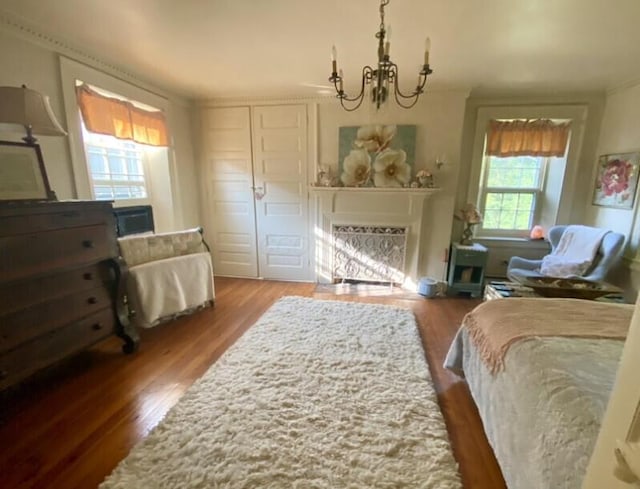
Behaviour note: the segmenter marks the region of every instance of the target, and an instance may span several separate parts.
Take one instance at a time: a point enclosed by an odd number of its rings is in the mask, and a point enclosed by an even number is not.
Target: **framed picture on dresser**
[[[55,200],[55,195],[50,188],[41,152],[39,145],[9,141],[0,141],[0,201],[19,201],[26,200],[30,201],[49,200]]]

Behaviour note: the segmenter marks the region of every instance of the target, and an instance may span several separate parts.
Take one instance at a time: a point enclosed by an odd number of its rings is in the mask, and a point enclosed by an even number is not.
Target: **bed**
[[[485,302],[466,316],[445,360],[445,367],[465,377],[480,414],[488,438],[510,489],[579,489],[603,418],[634,307],[630,305],[610,304],[572,299],[503,299]]]

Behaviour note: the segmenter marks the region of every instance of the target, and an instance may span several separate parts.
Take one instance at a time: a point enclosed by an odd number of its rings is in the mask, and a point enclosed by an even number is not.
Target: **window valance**
[[[84,84],[76,87],[76,93],[79,106],[84,123],[88,131],[101,134],[113,136],[120,139],[132,140],[138,143],[155,146],[168,146],[168,133],[165,115],[162,111],[152,111],[143,109],[127,101],[102,95]]]
[[[504,157],[515,156],[532,156],[561,157],[565,155],[570,132],[570,121],[558,123],[548,119],[536,119],[532,120],[490,120],[487,135],[486,154],[490,156]]]

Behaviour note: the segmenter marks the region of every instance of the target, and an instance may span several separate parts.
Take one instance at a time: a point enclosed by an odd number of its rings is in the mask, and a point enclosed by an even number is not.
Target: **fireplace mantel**
[[[375,194],[380,193],[415,194],[429,196],[438,192],[442,189],[438,188],[409,188],[387,187],[340,187],[318,186],[311,185],[309,189],[313,192],[324,192],[332,193],[336,192],[355,193],[373,193]]]
[[[310,186],[310,192],[312,197],[314,217],[314,232],[316,281],[323,283],[331,283],[333,267],[333,225],[390,226],[403,226],[407,228],[407,248],[404,274],[406,278],[404,285],[408,288],[414,288],[418,278],[418,265],[423,229],[423,215],[427,200],[434,194],[440,192],[440,188],[389,188],[367,187],[336,187]]]

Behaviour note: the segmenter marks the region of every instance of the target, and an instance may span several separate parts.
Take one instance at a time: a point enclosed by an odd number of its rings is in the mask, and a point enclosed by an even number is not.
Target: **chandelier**
[[[399,89],[398,82],[399,73],[398,66],[390,60],[390,27],[384,24],[384,7],[389,4],[390,0],[381,0],[380,7],[380,22],[379,31],[374,35],[378,40],[378,63],[375,69],[367,65],[362,68],[362,74],[361,85],[359,94],[352,97],[348,96],[343,88],[343,71],[337,69],[337,51],[334,45],[332,49],[332,71],[329,81],[333,83],[342,106],[346,111],[353,111],[360,107],[365,96],[366,87],[371,86],[371,100],[377,110],[388,100],[391,90],[398,105],[406,109],[413,107],[424,90],[428,75],[432,73],[429,64],[430,38],[426,38],[424,57],[424,63],[420,72],[417,87],[409,94],[405,94]]]

